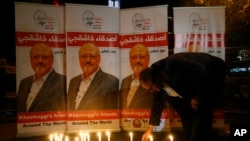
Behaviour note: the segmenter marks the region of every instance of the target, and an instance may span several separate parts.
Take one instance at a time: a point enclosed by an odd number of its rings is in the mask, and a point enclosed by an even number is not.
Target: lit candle
[[[97,133],[98,139],[98,141],[101,141],[101,133],[99,132]]]
[[[62,141],[63,137],[63,136],[62,132],[59,137],[59,140]]]
[[[54,141],[58,141],[58,134],[56,132],[54,135]]]
[[[51,133],[49,137],[50,139],[50,141],[53,141],[53,135]]]
[[[69,140],[68,136],[65,136],[65,141],[69,141]]]
[[[173,141],[173,135],[170,134],[169,137],[170,141]]]
[[[108,130],[106,133],[108,140],[109,141],[110,141],[110,132]]]
[[[79,141],[78,137],[75,137],[75,141]]]
[[[129,132],[130,137],[130,141],[133,141],[133,133],[131,132]]]
[[[86,133],[86,135],[87,141],[90,141],[90,137],[89,133]]]
[[[153,136],[151,135],[149,135],[149,140],[152,141],[153,141]]]
[[[83,141],[86,141],[86,133],[84,133],[83,136]]]
[[[81,131],[80,134],[80,141],[84,141],[84,135]]]

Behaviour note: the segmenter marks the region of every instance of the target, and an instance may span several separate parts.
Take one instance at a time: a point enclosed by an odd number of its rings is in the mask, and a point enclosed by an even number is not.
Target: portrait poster
[[[216,6],[214,7],[173,7],[174,31],[174,35],[175,39],[174,46],[174,53],[181,52],[205,52],[212,55],[219,57],[225,60],[225,6]]]
[[[216,6],[212,7],[173,7],[174,21],[174,35],[175,39],[174,46],[174,53],[183,52],[204,52],[220,58],[225,60],[225,6]],[[213,112],[214,116],[213,123],[213,128],[220,129],[224,129],[224,112],[223,105],[219,104],[220,106],[216,107]],[[173,110],[173,126],[178,128],[182,126],[180,118],[178,114]],[[223,96],[221,96],[218,101],[221,103],[223,100]]]
[[[144,131],[148,127],[152,103],[152,93],[148,90],[144,89],[139,83],[138,79],[138,75],[141,70],[148,67],[153,63],[168,56],[168,5],[158,5],[160,6],[139,7],[135,8],[121,9],[120,12],[120,42],[119,40],[120,48],[120,100],[121,118],[120,118],[122,130],[133,131]],[[167,103],[161,118],[161,124],[156,129],[156,131],[161,131],[168,130],[170,126],[169,121],[169,111]]]
[[[119,59],[119,46],[118,42],[119,38],[119,8],[104,6],[65,3],[66,17],[66,45],[67,54],[66,58],[67,70],[68,120],[68,132],[73,132],[84,131],[88,132],[105,131],[120,131],[118,99],[119,85],[119,68],[120,64]],[[85,83],[88,78],[86,77],[90,77],[90,82]]]
[[[17,136],[28,136],[47,135],[53,132],[64,132],[66,125],[66,91],[65,87],[66,83],[65,70],[65,54],[66,48],[64,24],[64,8],[60,6],[47,5],[43,4],[22,3],[16,2],[15,5],[15,25],[16,41],[15,39],[16,47],[16,71],[17,93]],[[34,77],[34,72],[45,72],[43,70],[48,70],[46,78],[42,76],[41,83],[37,84],[38,77]],[[36,82],[37,89],[31,86]],[[33,102],[28,102],[28,99],[33,98]],[[42,54],[39,50],[46,48]],[[30,97],[31,93],[38,95]],[[32,47],[37,45],[36,49]],[[30,108],[28,108],[28,104],[30,104]]]

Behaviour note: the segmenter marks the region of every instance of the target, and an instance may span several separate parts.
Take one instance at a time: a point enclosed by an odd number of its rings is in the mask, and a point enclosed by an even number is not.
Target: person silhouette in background
[[[53,68],[54,57],[51,47],[43,43],[36,43],[30,50],[30,61],[32,68],[35,74],[21,80],[18,91],[17,96],[17,112],[24,112],[57,111],[66,110],[66,77],[63,75],[56,72]],[[22,68],[25,69],[27,68]]]
[[[99,49],[94,43],[88,42],[81,46],[78,53],[80,66],[82,70],[82,74],[80,74],[71,79],[69,84],[68,91],[68,110],[97,110],[114,109],[118,109],[118,101],[119,83],[119,79],[116,77],[103,71],[100,67],[101,58]]]

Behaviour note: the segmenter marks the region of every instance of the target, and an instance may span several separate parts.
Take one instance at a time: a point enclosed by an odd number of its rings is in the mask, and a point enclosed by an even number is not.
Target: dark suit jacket
[[[120,100],[121,108],[127,109],[125,108],[134,109],[150,109],[152,107],[153,95],[152,93],[151,93],[145,89],[140,85],[139,85],[138,89],[137,89],[135,94],[130,103],[129,107],[127,107],[127,98],[130,88],[131,83],[133,78],[132,79],[132,75],[130,75],[126,77],[122,80],[120,91]]]
[[[224,82],[226,74],[226,67],[225,62],[221,59],[217,57],[210,55],[206,53],[177,53],[158,61],[151,65],[153,69],[153,74],[160,74],[161,78],[163,78],[165,82],[169,84],[178,94],[182,96],[185,101],[187,101],[189,107],[191,106],[190,101],[192,98],[196,98],[199,100],[200,104],[208,107],[211,106],[212,99],[217,97],[218,95],[222,95],[224,86]],[[151,120],[151,124],[155,125],[159,124],[161,111],[162,111],[162,102],[164,98],[169,97],[164,90],[154,95],[155,101],[154,105],[152,109]],[[167,99],[170,104],[175,108],[181,109],[183,105],[178,104],[174,101]]]
[[[104,72],[100,69],[96,74],[88,88],[83,98],[80,102],[78,107],[77,110],[94,110],[113,109],[118,109],[118,101],[119,83],[119,79],[112,75]],[[68,109],[71,110],[75,110],[75,99],[77,94],[79,90],[80,83],[82,79],[82,74],[79,75],[71,79],[68,90]]]
[[[49,75],[38,93],[31,106],[28,112],[49,111],[55,111],[66,110],[66,77],[63,75],[59,74],[53,70]],[[17,96],[17,111],[20,112],[26,112],[26,102],[28,95],[29,95],[33,80],[33,75],[28,77],[21,80]]]

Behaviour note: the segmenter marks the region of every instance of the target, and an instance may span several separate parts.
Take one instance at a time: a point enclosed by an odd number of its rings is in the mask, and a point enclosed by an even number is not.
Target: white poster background
[[[174,13],[174,32],[175,38],[174,53],[181,52],[189,52],[187,51],[196,52],[205,52],[210,54],[221,58],[225,60],[225,6],[216,6],[214,7],[173,7]]]
[[[133,73],[130,65],[129,58],[129,54],[130,48],[137,43],[144,44],[148,49],[150,54],[150,58],[149,67],[153,63],[159,60],[168,56],[168,5],[160,5],[159,6],[139,7],[135,8],[123,9],[120,10],[120,62],[121,66],[120,67],[120,81],[125,77]],[[133,110],[123,109],[121,111],[121,129],[129,131],[145,131],[148,125],[150,113],[150,108],[148,109],[131,109]],[[169,116],[168,109],[163,113],[161,125],[157,127],[156,131],[168,130],[170,126],[169,121]],[[133,122],[137,121],[141,123],[141,127],[135,127]],[[133,18],[137,18],[137,22],[141,22],[139,26],[136,26],[136,22],[134,22]]]
[[[34,74],[30,64],[29,53],[31,46],[38,42],[42,42],[46,43],[51,46],[54,53],[54,61],[53,68],[59,73],[65,75],[65,45],[64,16],[63,7],[59,6],[47,5],[41,4],[21,3],[15,2],[15,17],[16,39],[16,74],[17,90],[18,92],[18,87],[21,80],[22,79],[33,74]],[[65,124],[66,117],[65,113],[49,112],[33,112],[31,113],[18,113],[17,122],[17,135],[20,136],[46,135],[53,131],[64,131],[66,123]],[[42,21],[45,23],[39,23],[39,21],[33,17],[37,14],[39,18],[46,16],[46,20]],[[57,115],[60,114],[60,117]]]
[[[119,78],[119,65],[120,67],[119,58],[119,47],[118,43],[119,25],[119,8],[104,6],[91,5],[79,4],[75,4],[65,3],[66,15],[66,22],[67,44],[67,55],[66,59],[67,67],[67,88],[69,85],[69,83],[72,78],[82,73],[79,62],[78,52],[80,47],[87,42],[92,42],[96,44],[99,48],[101,55],[101,59],[100,66],[103,71],[113,75]],[[119,109],[117,109],[112,111],[112,112],[116,113],[115,116],[107,117],[109,118],[102,119],[102,113],[109,112],[104,110],[98,112],[96,111],[84,111],[86,114],[97,113],[93,118],[83,117],[69,117],[71,120],[68,121],[68,132],[74,132],[82,130],[95,131],[109,130],[115,131],[120,130],[119,119]],[[86,12],[92,13],[94,20],[93,26],[89,26],[84,22],[83,17]],[[71,115],[74,113],[73,111],[68,114]],[[79,115],[80,113],[83,111],[79,111]],[[83,122],[87,123],[89,124],[84,124]],[[83,125],[80,124],[83,123]]]

